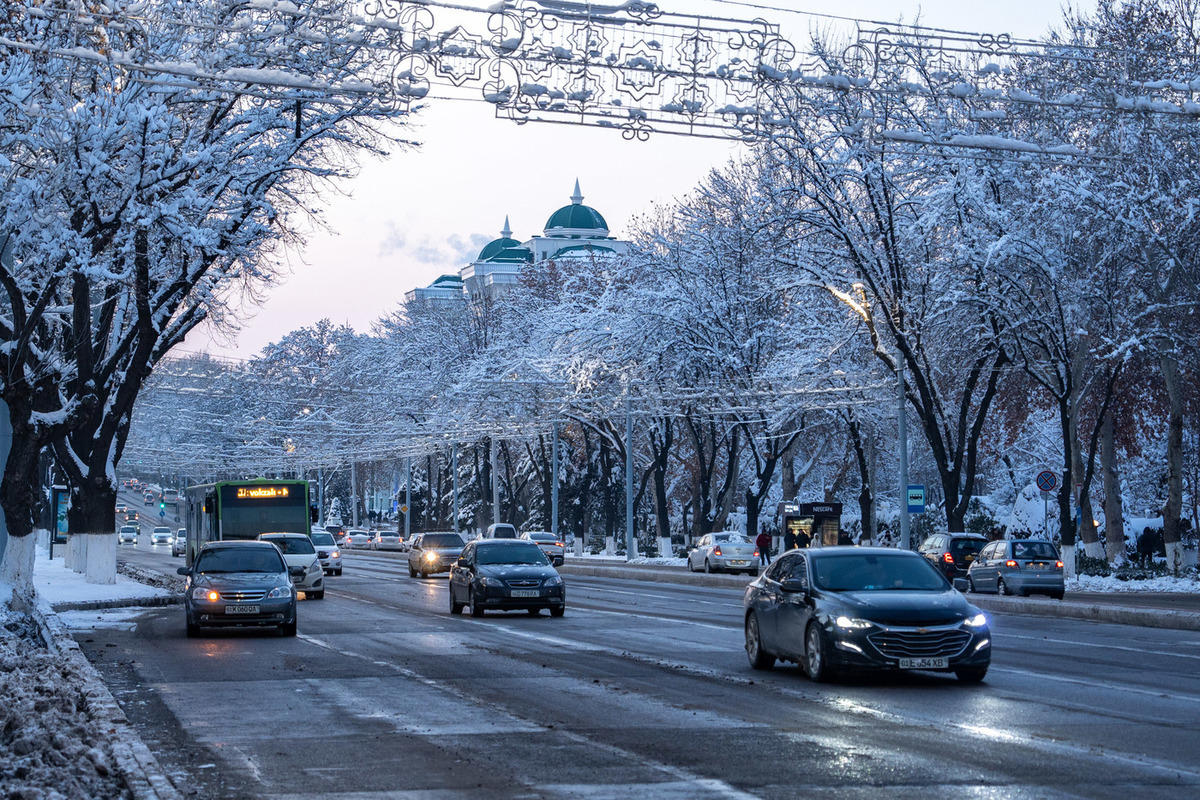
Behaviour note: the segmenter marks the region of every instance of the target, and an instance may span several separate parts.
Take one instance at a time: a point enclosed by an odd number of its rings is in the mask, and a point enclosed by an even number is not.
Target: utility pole
[[[899,486],[901,549],[911,550],[910,525],[907,500],[908,474],[909,469],[908,456],[906,409],[906,389],[903,356],[898,347],[897,356],[897,369],[899,393],[898,437],[899,441]]]
[[[491,438],[490,458],[492,485],[492,514],[493,524],[500,522],[500,497],[499,484],[497,444],[497,440],[494,434]]]
[[[410,542],[411,526],[410,524],[412,511],[411,500],[411,489],[412,471],[411,456],[406,456],[406,463],[405,500],[404,524],[405,522],[405,542]]]
[[[558,472],[558,422],[554,421],[552,429],[551,474],[552,483],[551,492],[551,532],[558,541],[559,523],[558,513],[559,497]]]
[[[457,447],[455,443],[451,443],[452,482],[453,500],[453,528],[456,534],[459,532],[459,500]]]
[[[637,554],[634,531],[633,472],[633,453],[631,405],[630,396],[627,389],[625,401],[626,421],[625,441],[626,453],[625,475],[626,507],[626,551],[627,561],[633,560]]]

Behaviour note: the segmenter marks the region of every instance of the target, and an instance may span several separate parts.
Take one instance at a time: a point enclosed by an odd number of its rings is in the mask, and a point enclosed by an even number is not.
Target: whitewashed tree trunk
[[[0,607],[7,607],[16,599],[33,597],[33,574],[36,549],[36,534],[20,537],[10,536],[7,540],[3,558],[0,562]]]
[[[1077,574],[1075,562],[1076,557],[1074,545],[1064,545],[1061,549],[1061,553],[1064,566],[1064,577],[1067,579],[1075,578]]]
[[[605,555],[615,555],[616,551],[615,544],[615,538],[610,536],[605,538]]]
[[[79,537],[87,540],[86,553],[86,582],[92,584],[101,584],[110,585],[116,583],[116,569],[117,533],[97,533]]]
[[[670,537],[660,537],[658,541],[659,557],[668,558],[673,556],[672,545]]]
[[[87,537],[83,535],[73,534],[69,537],[68,546],[68,551],[70,558],[70,568],[77,573],[84,573],[86,568],[87,542]]]

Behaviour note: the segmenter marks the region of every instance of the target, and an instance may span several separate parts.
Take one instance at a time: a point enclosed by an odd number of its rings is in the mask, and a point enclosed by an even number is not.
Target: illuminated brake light
[[[557,547],[565,547],[565,544],[562,542],[556,542],[553,544]]]
[[[713,555],[720,556],[722,555],[722,552],[720,546],[716,546],[713,551]]]
[[[758,548],[756,547],[754,551],[753,556],[755,558],[760,558],[760,552]]]
[[[945,563],[950,564],[954,564],[954,559],[951,553],[947,552],[943,554],[943,559]]]
[[[1055,568],[1060,570],[1064,568],[1064,563],[1060,560],[1055,562]]]
[[[1013,560],[1009,560],[1005,562],[1005,567],[1019,569],[1021,565],[1017,561]]]

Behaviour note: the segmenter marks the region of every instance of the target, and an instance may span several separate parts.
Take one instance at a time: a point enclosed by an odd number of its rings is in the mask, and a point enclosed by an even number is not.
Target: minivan
[[[493,539],[516,539],[518,536],[515,526],[505,523],[496,523],[489,525],[484,538]]]

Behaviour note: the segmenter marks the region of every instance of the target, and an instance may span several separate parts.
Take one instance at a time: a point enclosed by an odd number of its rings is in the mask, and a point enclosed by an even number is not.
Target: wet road
[[[490,614],[482,620],[448,615],[445,578],[409,579],[393,555],[350,553],[342,576],[328,579],[326,600],[301,602],[298,637],[219,631],[198,640],[185,639],[182,608],[66,615],[88,655],[180,789],[202,797],[673,797],[1172,798],[1200,795],[1200,633],[996,615],[994,661],[986,683],[972,686],[934,673],[813,685],[792,665],[763,674],[750,670],[743,651],[739,592],[570,576],[566,617]],[[121,558],[166,571],[183,561],[145,543],[121,549]]]

